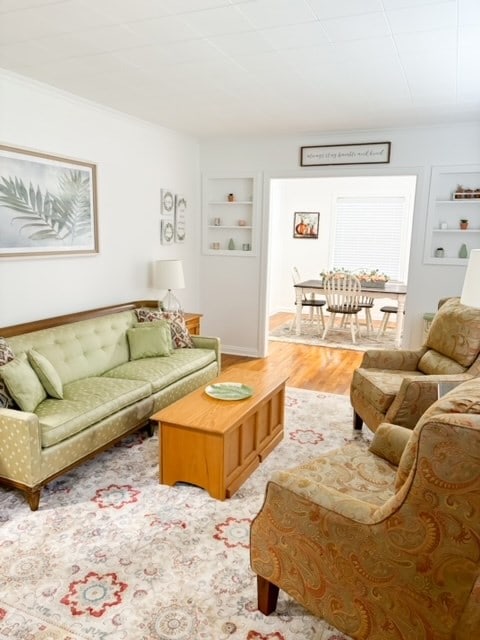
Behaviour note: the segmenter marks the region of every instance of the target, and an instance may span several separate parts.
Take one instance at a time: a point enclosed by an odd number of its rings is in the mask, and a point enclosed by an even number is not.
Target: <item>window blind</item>
[[[401,197],[378,196],[380,197],[338,197],[336,200],[333,251],[333,267],[355,271],[359,269],[378,270],[388,275],[390,280],[404,280],[408,269],[409,247],[407,241],[410,222],[407,207],[407,198]]]

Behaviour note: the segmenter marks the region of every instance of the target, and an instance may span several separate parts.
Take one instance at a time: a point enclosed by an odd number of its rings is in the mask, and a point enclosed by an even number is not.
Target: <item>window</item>
[[[355,271],[359,269],[378,270],[388,275],[390,280],[407,281],[412,215],[412,208],[406,196],[379,196],[377,197],[337,197],[335,205],[335,214],[333,248],[333,267]]]

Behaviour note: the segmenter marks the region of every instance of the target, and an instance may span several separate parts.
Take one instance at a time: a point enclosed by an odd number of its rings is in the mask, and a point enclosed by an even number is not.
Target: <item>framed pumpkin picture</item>
[[[300,239],[318,239],[319,220],[320,212],[294,212],[293,231],[293,238]]]

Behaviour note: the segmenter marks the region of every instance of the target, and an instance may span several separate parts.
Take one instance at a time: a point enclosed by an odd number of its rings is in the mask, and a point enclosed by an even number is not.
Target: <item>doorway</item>
[[[321,272],[336,266],[348,268],[349,265],[335,264],[335,255],[339,253],[336,243],[338,233],[336,224],[341,202],[368,202],[368,199],[395,199],[403,203],[401,229],[396,225],[393,237],[398,236],[398,251],[401,264],[395,274],[395,278],[407,283],[417,175],[403,175],[389,176],[374,176],[287,178],[271,178],[270,184],[269,249],[267,295],[267,321],[272,314],[280,312],[292,312],[294,305],[294,297],[292,285],[292,267],[297,267],[303,279],[318,279]],[[314,236],[300,239],[294,232],[294,219],[297,212],[319,213],[318,233]],[[375,244],[379,239],[367,235],[357,247],[375,259]],[[383,222],[391,213],[387,209],[378,215],[383,215]],[[364,211],[359,207],[358,216],[366,215]],[[365,242],[371,242],[370,247],[365,247]],[[352,246],[355,251],[356,235]],[[378,249],[378,262],[382,252]],[[383,240],[380,248],[385,249]],[[376,214],[369,210],[370,215]]]

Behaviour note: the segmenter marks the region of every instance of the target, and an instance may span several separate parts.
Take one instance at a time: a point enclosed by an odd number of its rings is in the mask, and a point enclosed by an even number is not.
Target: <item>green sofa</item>
[[[0,483],[25,491],[31,510],[38,509],[41,488],[54,478],[108,447],[127,434],[150,424],[149,419],[152,414],[214,378],[220,373],[220,339],[192,335],[193,348],[174,348],[166,355],[132,359],[128,332],[138,324],[136,309],[143,303],[134,303],[66,316],[22,326],[29,328],[47,327],[24,332],[0,330],[15,356],[15,361],[31,360],[32,350],[53,365],[54,373],[58,374],[62,397],[55,397],[56,391],[38,375],[47,391],[37,406],[30,411],[0,407]]]

